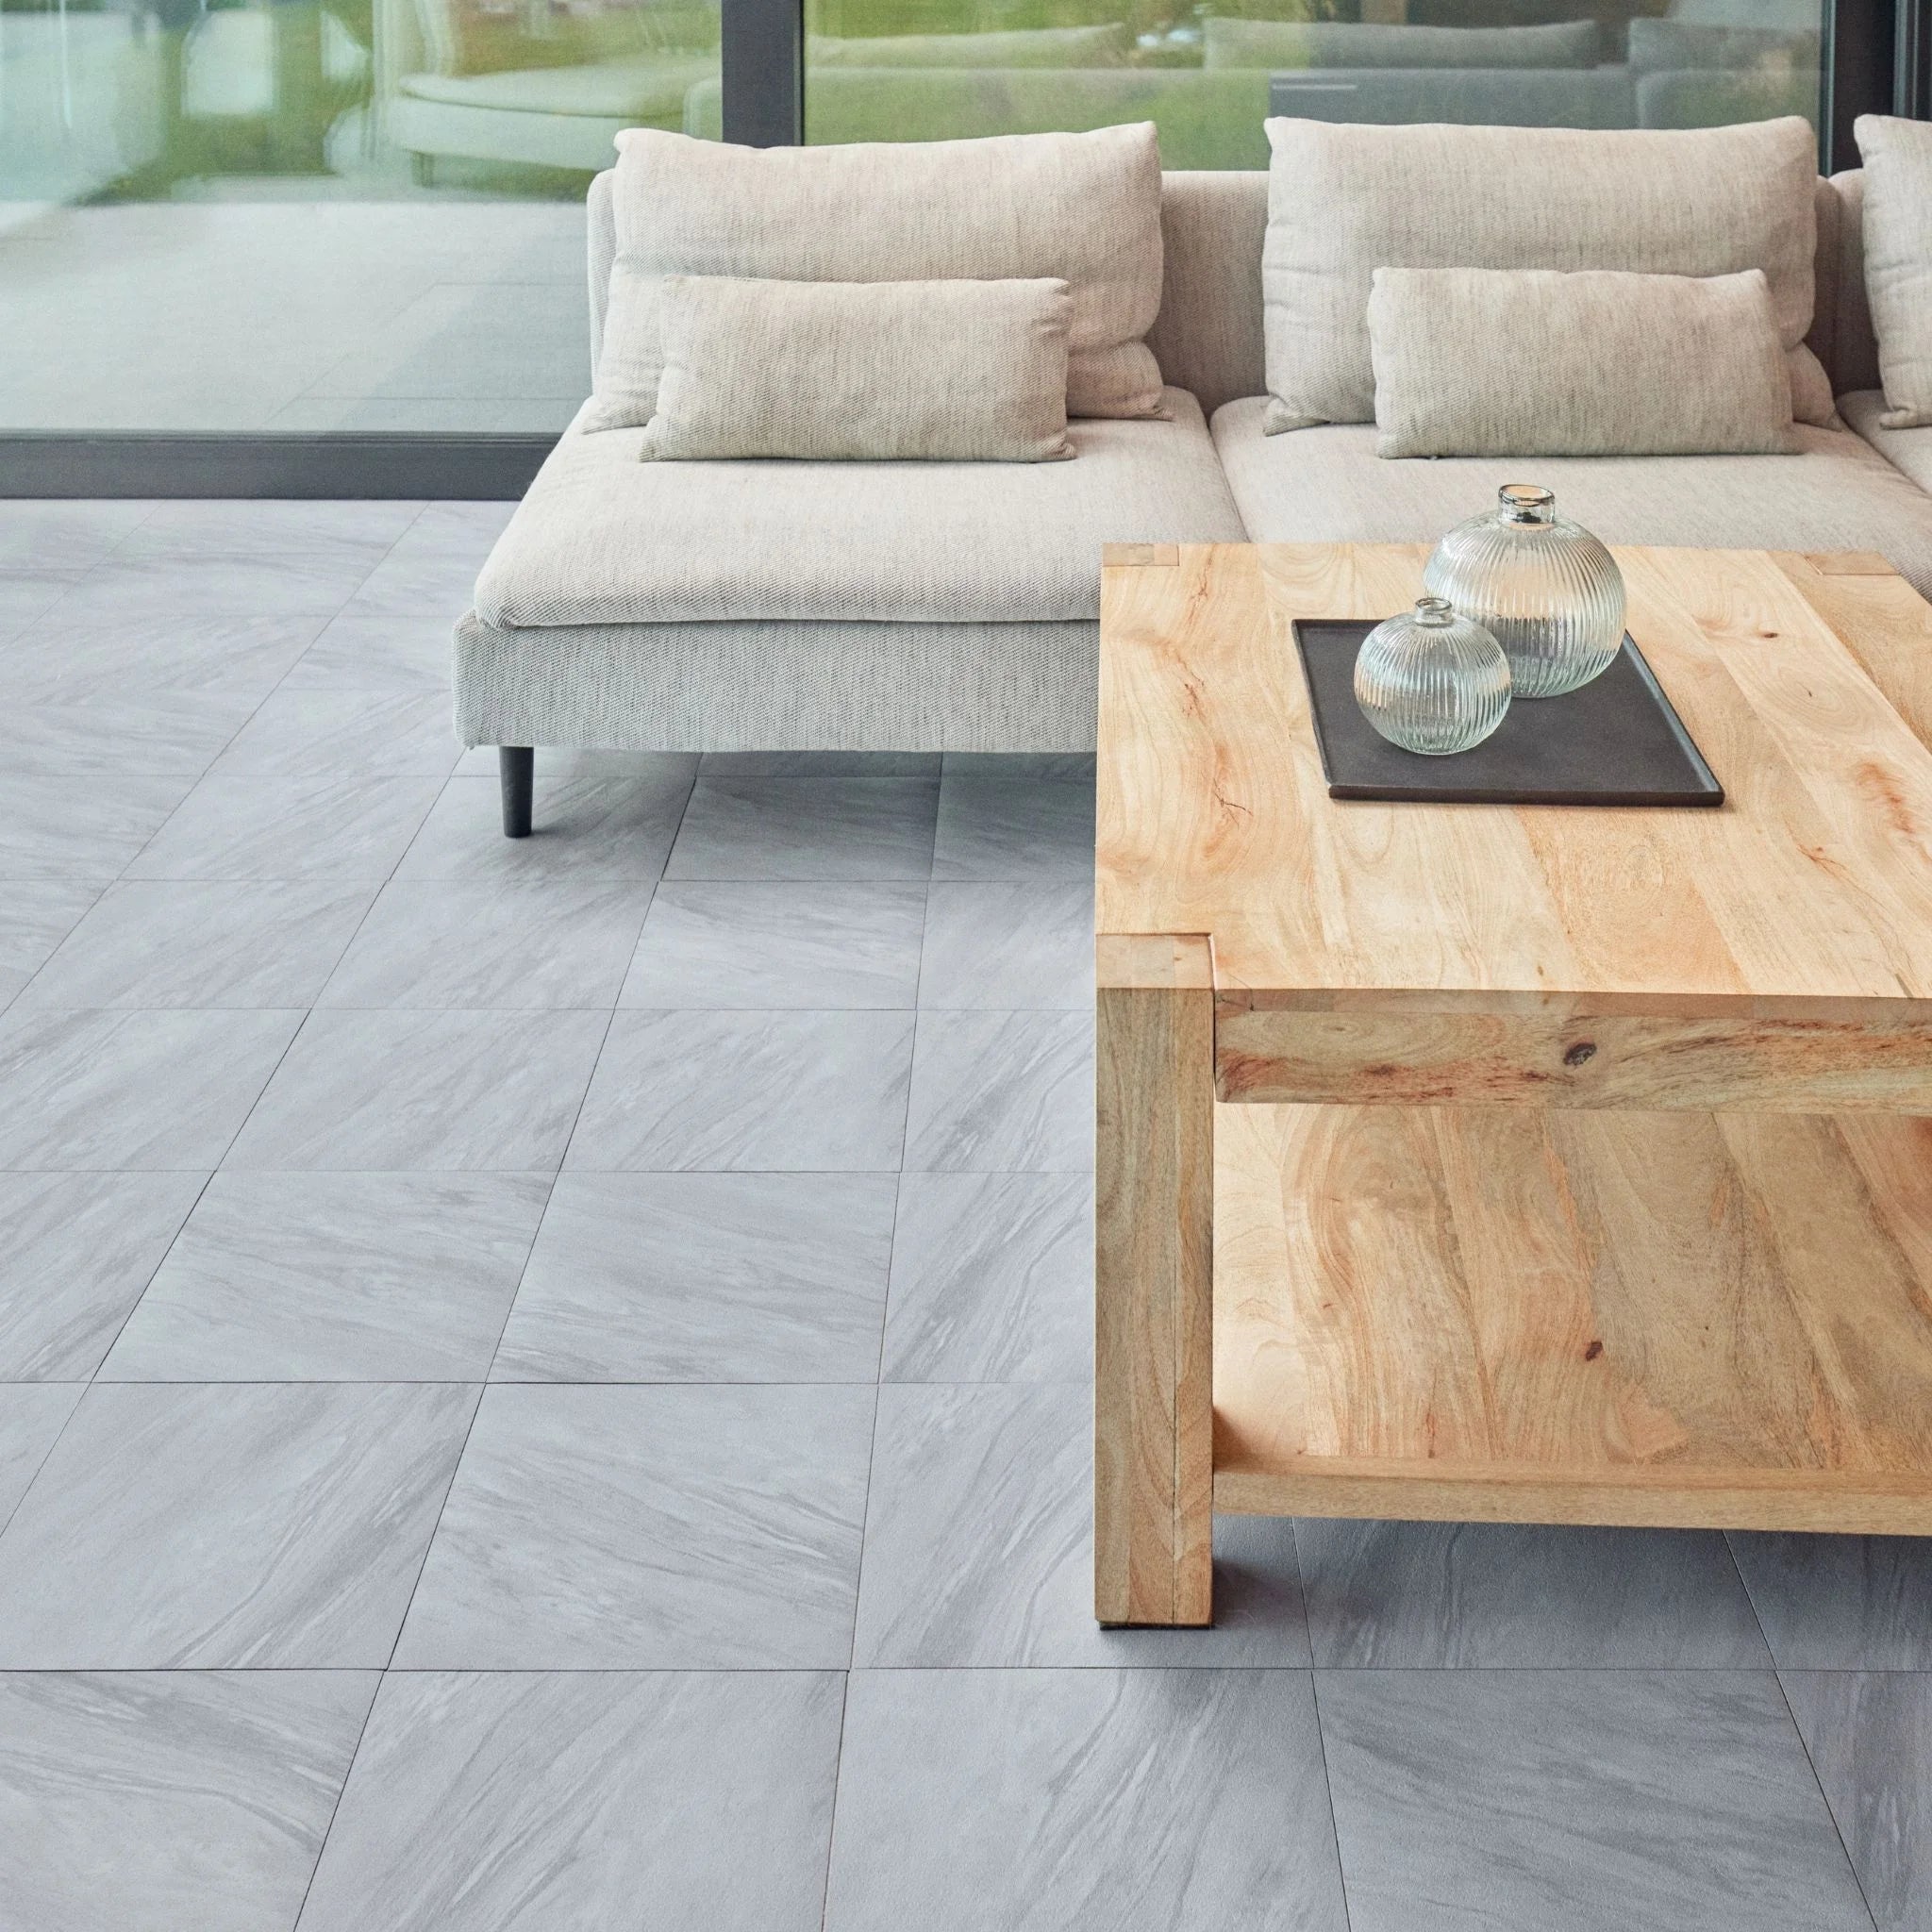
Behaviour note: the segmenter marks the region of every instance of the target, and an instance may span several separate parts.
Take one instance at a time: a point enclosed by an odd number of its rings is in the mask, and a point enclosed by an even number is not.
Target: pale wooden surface
[[[1288,624],[1295,615],[1381,617],[1413,600],[1426,552],[1422,546],[1178,546],[1174,565],[1113,566],[1104,572],[1097,876],[1100,930],[1211,934],[1220,990],[1605,993],[1843,1003],[1856,1020],[1874,1002],[1932,998],[1932,758],[1859,664],[1859,655],[1907,708],[1932,709],[1923,605],[1898,578],[1761,553],[1620,550],[1630,598],[1629,626],[1729,793],[1719,810],[1421,806],[1328,800]],[[1831,621],[1860,626],[1857,655],[1832,631]]]
[[[1901,1118],[1244,1106],[1217,1108],[1214,1346],[1216,1504],[1223,1511],[1932,1532],[1932,1121]]]
[[[1104,1624],[1206,1624],[1211,1618],[1212,1411],[1211,1357],[1213,1110],[1211,962],[1205,937],[1102,936],[1097,948],[1096,1069],[1095,1615]]]

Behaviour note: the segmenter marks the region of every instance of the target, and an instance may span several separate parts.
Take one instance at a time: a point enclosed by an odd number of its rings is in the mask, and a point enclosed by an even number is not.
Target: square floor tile
[[[665,873],[671,879],[925,880],[931,868],[939,785],[930,778],[732,775],[707,772],[699,778]]]
[[[217,1387],[95,1383],[90,1390],[0,1541],[0,1669],[371,1668],[387,1664],[475,1403],[475,1390],[448,1385],[377,1386],[264,1385]]]
[[[83,1391],[79,1385],[68,1383],[0,1384],[0,1526],[2,1530],[72,1414]]]
[[[1091,1387],[1082,1386],[888,1386],[880,1389],[854,1659],[858,1668],[1027,1667],[1102,1664],[1306,1666],[1309,1655],[1290,1524],[1280,1520],[1224,1519],[1217,1524],[1216,1625],[1208,1630],[1101,1629],[1093,1618]]]
[[[816,882],[665,882],[657,890],[622,996],[623,1006],[644,1008],[912,1008],[918,996],[925,888],[918,884],[849,884]]]
[[[668,757],[653,774],[614,776],[591,774],[555,780],[540,771],[535,782],[532,835],[515,841],[502,836],[500,781],[494,774],[451,777],[396,872],[404,879],[555,879],[565,874],[655,882],[662,872],[691,786],[696,759]]]
[[[618,1011],[570,1146],[569,1168],[601,1170],[892,1171],[900,1165],[912,1044],[912,1015],[899,1012],[650,1011]]]
[[[213,767],[219,775],[311,775],[340,777],[415,774],[447,777],[461,752],[452,729],[449,699],[441,692],[354,691],[283,688],[271,694],[240,729]]]
[[[491,1371],[497,1380],[689,1382],[872,1382],[876,1376],[896,1186],[889,1174],[566,1174],[557,1184]]]
[[[340,615],[332,619],[288,673],[282,687],[288,691],[326,690],[364,692],[425,691],[447,694],[451,686],[452,624],[446,612],[375,616]]]
[[[921,1007],[991,1009],[1036,1008],[1091,1011],[1094,1001],[1093,892],[1089,883],[935,882],[929,889],[919,995]]]
[[[1346,1923],[1308,1678],[1299,1671],[858,1672],[848,1691],[825,1932],[985,1932],[985,1928],[1172,1928],[1172,1932],[1233,1932],[1233,1927],[1345,1932]]]
[[[255,1932],[294,1924],[378,1681],[373,1672],[277,1672],[26,1674],[0,1676],[0,1908],[8,1924],[38,1932],[100,1932],[107,1926],[154,1932]]]
[[[919,1017],[905,1161],[908,1171],[974,1171],[1092,1172],[1094,1021],[1091,1013],[926,1011]]]
[[[1782,1669],[1932,1670],[1932,1538],[1914,1538],[1730,1532],[1729,1540],[1775,1662]]]
[[[900,1181],[881,1378],[895,1382],[1079,1382],[1091,1380],[1092,1367],[1093,1273],[1092,1181],[1081,1174],[911,1174]]]
[[[104,1364],[100,1377],[111,1381],[483,1381],[549,1193],[548,1175],[256,1173],[215,1175]]]
[[[0,1168],[28,1170],[210,1169],[219,1164],[303,1018],[298,1011],[113,1011],[34,1010],[16,1006],[0,1017]]]
[[[0,644],[0,692],[18,702],[69,702],[92,696],[123,696],[141,691],[175,691],[266,697],[328,622],[324,616],[144,615],[139,620],[65,617],[57,609],[11,642]]]
[[[375,899],[373,887],[321,881],[194,882],[125,881],[109,887],[55,953],[18,1001],[21,1008],[300,1008],[311,1004]]]
[[[108,500],[15,499],[0,502],[0,572],[85,571],[110,555],[158,508],[152,501],[132,498]]]
[[[465,883],[397,879],[386,886],[318,1002],[325,1007],[463,1008],[610,1008],[614,1004],[652,894],[643,883],[565,878],[550,881]]]
[[[395,1657],[408,1669],[839,1669],[849,1660],[874,1404],[872,1390],[848,1387],[553,1387],[496,1384],[487,1391]]]
[[[64,595],[60,608],[62,618],[140,621],[153,614],[170,614],[331,615],[341,608],[371,571],[369,558],[361,554],[280,548],[270,551],[220,552],[203,551],[168,556],[134,556],[124,551],[97,565]]]
[[[933,867],[934,880],[1093,880],[1095,849],[1095,791],[1091,780],[1036,779],[1022,770],[1010,773],[975,768],[947,771],[941,785]]]
[[[7,1230],[0,1251],[0,1382],[85,1380],[93,1374],[206,1185],[204,1173],[0,1174],[0,1226]]]
[[[269,555],[329,558],[372,569],[420,518],[424,505],[405,500],[290,500],[183,498],[158,502],[120,548],[120,556],[134,558]]]
[[[303,1915],[303,1932],[508,1932],[519,1927],[704,1926],[707,1932],[819,1932],[843,1694],[836,1673],[653,1674],[391,1674],[381,1688]]]
[[[1353,1932],[1625,1932],[1633,1926],[1671,1926],[1674,1932],[1869,1932],[1871,1924],[1774,1676],[1768,1673],[1569,1671],[1321,1672],[1317,1693]]]
[[[310,1014],[234,1146],[228,1164],[248,1169],[550,1171],[557,1167],[566,1146],[608,1024],[602,1012],[432,1012],[318,1009]]]
[[[129,878],[195,880],[338,879],[380,883],[390,875],[438,794],[439,780],[420,775],[356,778],[208,775],[198,782],[175,815],[126,868]]]
[[[0,773],[0,878],[7,881],[94,880],[105,886],[131,863],[186,797],[193,781],[188,777],[145,775],[43,776]]]
[[[195,778],[208,770],[257,707],[254,695],[168,691],[134,691],[8,705],[8,767],[16,773],[53,775],[131,774],[178,774]]]
[[[1724,1538],[1720,1532],[1539,1525],[1304,1520],[1295,1530],[1316,1665],[1364,1668],[1550,1667],[1766,1668],[1771,1658]]]
[[[0,893],[0,1008],[18,995],[99,896],[101,888],[95,883],[50,880],[34,883],[15,883]]]
[[[1924,1932],[1932,1923],[1932,1674],[1891,1672],[1783,1673],[1783,1687],[1879,1932]]]

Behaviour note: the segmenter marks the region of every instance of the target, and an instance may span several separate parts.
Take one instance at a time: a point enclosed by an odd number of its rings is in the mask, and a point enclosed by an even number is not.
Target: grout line
[[[1316,1726],[1316,1741],[1329,1809],[1332,1843],[1334,1848],[1337,1873],[1344,1916],[1344,1926],[1352,1928],[1352,1913],[1349,1902],[1346,1865],[1342,1856],[1339,1822],[1336,1813],[1331,1775],[1328,1765],[1319,1688],[1321,1672],[1311,1667],[1308,1672],[1309,1688]],[[1296,1544],[1295,1557],[1299,1582],[1301,1573],[1298,1548]]]
[[[291,1932],[299,1932],[299,1922],[304,1913],[351,1778],[386,1678],[385,1672],[377,1671],[370,1700],[354,1746],[345,1764],[341,1779],[304,1889],[303,1896],[298,1905],[296,1920],[291,1923]]]
[[[824,1860],[824,1872],[822,1892],[820,1932],[825,1932],[829,1908],[829,1892],[836,1845],[845,1733],[849,1713],[852,1673],[850,1669],[841,1675],[841,1705],[833,1768],[831,1804]]]

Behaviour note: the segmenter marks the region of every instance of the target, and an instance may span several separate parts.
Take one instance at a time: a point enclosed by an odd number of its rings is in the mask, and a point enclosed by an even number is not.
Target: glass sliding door
[[[536,433],[561,428],[588,390],[583,252],[583,191],[625,125],[684,128],[694,92],[716,101],[720,0],[0,0],[0,430],[306,433],[334,430]]]
[[[1821,82],[1821,0],[1211,0],[1191,7],[1170,0],[807,0],[807,140],[936,139],[1153,119],[1169,167],[1220,169],[1266,166],[1262,122],[1270,113],[1368,122],[1440,121],[1586,126],[1691,126],[1796,113],[1818,120]]]

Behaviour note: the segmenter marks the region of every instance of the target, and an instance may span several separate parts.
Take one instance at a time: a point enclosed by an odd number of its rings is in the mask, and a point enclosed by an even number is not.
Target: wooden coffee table
[[[1932,609],[1878,558],[1623,550],[1632,632],[1729,794],[1719,810],[1341,804],[1326,797],[1290,620],[1388,615],[1419,593],[1425,550],[1402,546],[1115,546],[1104,571],[1099,724],[1096,1609],[1103,1624],[1203,1624],[1210,1620],[1212,1512],[1932,1533]]]

